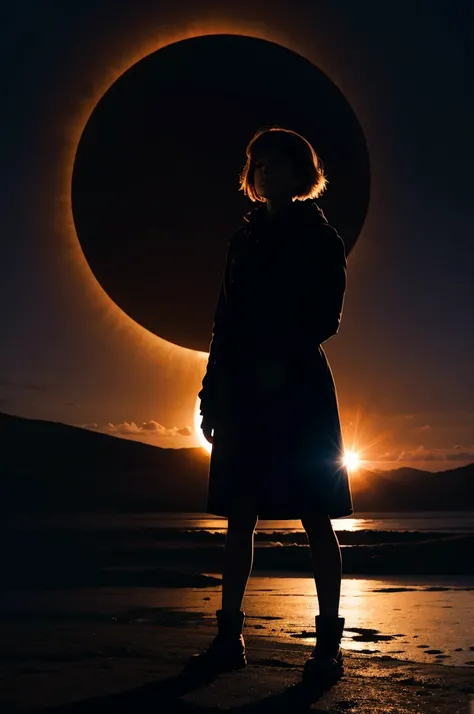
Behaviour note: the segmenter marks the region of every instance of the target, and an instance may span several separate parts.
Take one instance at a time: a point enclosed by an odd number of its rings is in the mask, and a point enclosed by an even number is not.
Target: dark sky
[[[0,207],[2,224],[0,291],[0,409],[11,413],[89,425],[156,443],[183,446],[196,444],[195,436],[175,435],[177,430],[192,424],[195,398],[203,367],[203,356],[172,347],[122,317],[77,266],[77,240],[66,220],[71,199],[67,168],[90,112],[108,86],[137,60],[173,40],[223,27],[281,43],[310,60],[338,87],[356,115],[368,144],[371,169],[371,194],[368,214],[357,244],[349,258],[349,280],[341,333],[326,346],[336,379],[344,432],[349,441],[358,422],[357,447],[371,446],[367,454],[383,468],[396,461],[443,467],[474,460],[474,319],[472,200],[472,56],[472,13],[469,2],[400,2],[390,5],[374,2],[282,2],[271,4],[258,0],[251,9],[229,3],[185,2],[171,9],[157,3],[96,2],[22,2],[2,11],[2,61],[0,70],[4,101],[0,117],[2,146]],[[216,166],[216,184],[237,193],[236,171],[246,158],[237,149],[248,141],[247,126],[239,137],[232,126],[233,155]],[[158,244],[165,263],[170,237],[160,233],[152,252],[130,240],[130,269],[134,275],[150,266]],[[242,196],[228,200],[229,211],[215,211],[214,234],[226,242],[228,230],[249,207]],[[173,325],[178,303],[159,296],[151,308]],[[201,207],[191,186],[192,199],[184,195],[178,211],[200,221]],[[268,72],[247,78],[249,88],[272,86]],[[188,157],[194,167],[208,156],[199,148]],[[240,83],[235,92],[236,107],[249,100]],[[216,122],[216,135],[226,142],[226,120]],[[166,197],[157,190],[156,211],[166,210]],[[195,285],[187,298],[195,305],[203,299]],[[328,188],[337,224],[336,200]],[[209,222],[209,204],[201,209]]]

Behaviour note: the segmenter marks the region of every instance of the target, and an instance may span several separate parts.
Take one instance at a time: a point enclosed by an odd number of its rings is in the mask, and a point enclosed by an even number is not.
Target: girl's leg
[[[224,555],[222,590],[222,608],[216,612],[218,624],[218,633],[208,648],[201,653],[193,655],[186,664],[186,671],[224,672],[245,667],[247,663],[244,639],[242,633],[245,615],[241,607],[248,579],[253,563],[253,542],[257,516],[251,514],[251,506],[245,502],[245,508],[234,507],[234,514],[229,516]]]
[[[339,543],[328,515],[315,513],[303,518],[302,523],[308,538],[319,605],[319,611],[321,615],[338,616],[342,573],[342,561]]]
[[[222,610],[234,612],[240,610],[253,563],[254,543],[254,533],[258,518],[251,509],[240,513],[231,514],[228,519],[228,526],[225,545],[222,585]]]

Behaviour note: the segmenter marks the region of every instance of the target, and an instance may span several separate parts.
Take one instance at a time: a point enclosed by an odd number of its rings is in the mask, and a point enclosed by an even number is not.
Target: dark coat
[[[343,241],[314,201],[296,202],[269,220],[264,205],[246,214],[244,224],[230,239],[215,315],[207,369],[200,392],[201,414],[207,417],[214,428],[214,440],[210,461],[207,512],[228,517],[232,511],[251,507],[261,519],[299,519],[312,512],[325,512],[332,518],[349,516],[354,512],[347,469],[342,463],[343,448],[336,391],[331,370],[321,344],[339,331],[346,286],[346,257]]]

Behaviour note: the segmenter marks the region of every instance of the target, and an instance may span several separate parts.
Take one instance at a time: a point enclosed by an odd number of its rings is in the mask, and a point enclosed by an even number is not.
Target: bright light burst
[[[360,466],[360,458],[358,453],[354,451],[345,451],[344,459],[343,462],[346,467],[349,471],[353,471],[357,470]]]

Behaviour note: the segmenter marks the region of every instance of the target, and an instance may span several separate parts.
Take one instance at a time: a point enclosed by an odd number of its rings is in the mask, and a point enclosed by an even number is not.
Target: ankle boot
[[[309,658],[305,663],[302,678],[304,682],[312,685],[325,687],[334,684],[344,673],[344,667],[343,656],[340,644],[343,633],[345,617],[317,615],[315,619],[316,629],[316,645]]]
[[[208,648],[201,653],[192,655],[185,665],[185,671],[203,671],[217,673],[243,668],[247,663],[244,639],[242,633],[245,617],[245,613],[239,610],[232,612],[217,609],[216,614],[218,626],[218,633],[214,638]]]

